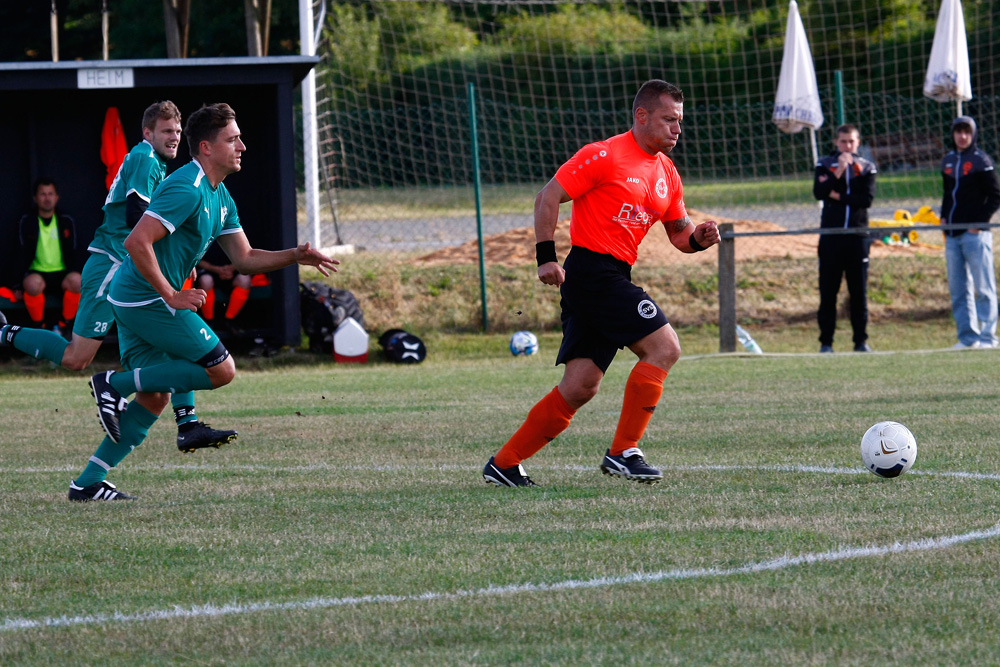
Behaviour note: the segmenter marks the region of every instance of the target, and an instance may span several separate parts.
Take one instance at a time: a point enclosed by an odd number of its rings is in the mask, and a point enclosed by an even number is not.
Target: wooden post
[[[734,225],[730,223],[724,223],[719,225],[721,240],[719,247],[718,287],[719,291],[719,329],[720,353],[736,352],[736,288],[735,265],[735,240],[733,236]]]

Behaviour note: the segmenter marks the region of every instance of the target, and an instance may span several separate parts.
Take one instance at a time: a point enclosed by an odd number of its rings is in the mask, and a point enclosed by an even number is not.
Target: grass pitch
[[[169,418],[153,427],[149,440],[108,477],[140,500],[127,503],[69,504],[65,491],[101,439],[84,377],[0,375],[0,530],[0,664],[628,664],[995,664],[1000,662],[997,486],[1000,481],[997,351],[820,355],[685,357],[674,369],[643,446],[650,462],[664,468],[664,482],[648,487],[603,477],[596,468],[613,430],[632,355],[622,352],[595,400],[580,411],[569,430],[524,465],[541,489],[497,489],[482,483],[481,467],[560,377],[545,342],[538,358],[433,359],[417,367],[321,365],[242,371],[230,387],[198,394],[201,419],[241,430],[237,445],[181,456]],[[920,450],[913,471],[896,480],[879,479],[861,469],[858,443],[867,426],[883,419],[901,420],[915,433]]]

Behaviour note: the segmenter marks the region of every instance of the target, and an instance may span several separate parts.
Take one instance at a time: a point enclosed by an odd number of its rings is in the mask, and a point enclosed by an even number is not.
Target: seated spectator
[[[34,327],[43,328],[47,325],[57,327],[62,332],[70,331],[80,301],[82,258],[79,249],[75,222],[71,216],[56,208],[60,197],[53,179],[43,177],[35,180],[33,199],[36,205],[34,210],[22,216],[18,224],[19,266],[16,273],[21,276],[24,303]],[[46,295],[62,296],[62,319],[58,322],[44,323]]]

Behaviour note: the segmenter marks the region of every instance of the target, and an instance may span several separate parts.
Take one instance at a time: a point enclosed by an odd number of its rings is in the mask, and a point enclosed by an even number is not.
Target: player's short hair
[[[675,102],[683,103],[684,99],[683,92],[677,85],[658,79],[653,79],[642,84],[633,101],[632,110],[633,117],[640,107],[650,111],[657,109],[660,105],[660,99],[662,95],[669,95]]]
[[[156,102],[146,108],[142,120],[142,128],[154,131],[158,120],[162,119],[167,120],[176,120],[179,124],[182,118],[181,113],[176,105],[172,101],[167,100]]]
[[[46,185],[51,185],[55,190],[58,194],[58,188],[54,179],[48,176],[39,176],[33,183],[32,193],[36,196],[40,187]]]
[[[842,124],[836,128],[835,135],[838,136],[841,134],[856,133],[860,141],[861,135],[860,131],[856,125],[848,123],[849,124]]]
[[[202,141],[214,141],[220,131],[236,118],[235,111],[226,103],[205,104],[189,116],[184,131],[186,135],[191,155],[195,156],[199,154],[199,146]]]

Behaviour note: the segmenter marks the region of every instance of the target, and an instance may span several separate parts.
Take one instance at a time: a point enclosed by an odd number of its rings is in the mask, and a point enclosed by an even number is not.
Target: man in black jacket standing
[[[997,346],[998,307],[993,252],[993,233],[986,225],[1000,206],[1000,186],[992,158],[977,147],[977,125],[970,116],[959,116],[952,122],[952,137],[956,148],[942,159],[943,193],[941,216],[945,224],[983,223],[982,228],[944,230],[949,288],[958,340],[954,347],[960,349]]]
[[[867,342],[867,287],[869,260],[870,236],[866,233],[845,233],[841,234],[821,234],[818,247],[820,300],[818,319],[820,333],[821,353],[832,353],[836,321],[837,297],[842,277],[846,277],[850,303],[850,316],[853,333],[854,351],[859,352],[872,351]],[[820,158],[816,167],[813,193],[815,198],[823,202],[821,229],[868,228],[868,209],[874,200],[876,168],[874,163],[859,156],[860,134],[856,126],[847,124],[836,128],[835,152]]]

